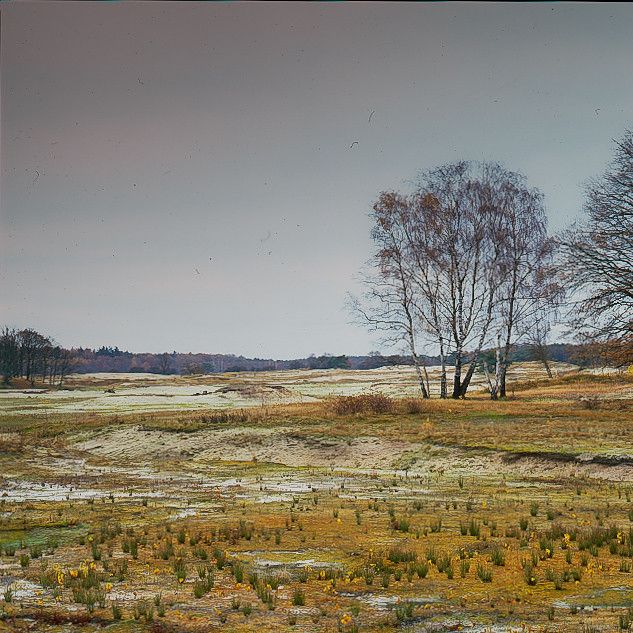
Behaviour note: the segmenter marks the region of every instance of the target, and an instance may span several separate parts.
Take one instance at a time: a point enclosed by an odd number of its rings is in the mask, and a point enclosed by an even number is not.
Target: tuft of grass
[[[412,562],[416,560],[417,556],[415,552],[411,550],[404,550],[396,547],[389,550],[388,554],[388,558],[392,563],[397,564],[405,562]]]
[[[484,565],[480,563],[477,567],[477,575],[480,580],[484,583],[488,583],[492,582],[493,575],[491,569]]]
[[[415,608],[415,603],[408,601],[403,601],[396,605],[394,611],[397,623],[403,623],[408,621],[412,619],[414,614]]]
[[[299,588],[296,588],[293,594],[292,603],[295,606],[305,606],[305,594],[303,590]]]
[[[14,593],[12,588],[11,585],[8,585],[5,590],[3,596],[5,602],[10,604],[13,600]]]
[[[505,553],[500,547],[496,547],[492,552],[490,556],[491,562],[496,566],[505,566]]]
[[[479,522],[474,519],[471,519],[469,523],[468,530],[469,535],[478,538],[480,538],[481,530],[481,526]]]

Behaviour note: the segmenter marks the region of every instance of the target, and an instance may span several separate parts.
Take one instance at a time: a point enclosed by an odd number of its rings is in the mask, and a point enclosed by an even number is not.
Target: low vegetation
[[[492,402],[483,395],[459,402],[410,400],[379,393],[325,398],[322,402],[254,407],[243,410],[112,415],[0,416],[0,435],[13,438],[24,460],[10,450],[1,453],[0,541],[1,559],[0,627],[26,632],[31,623],[77,633],[116,625],[142,631],[177,631],[185,633],[219,630],[387,631],[422,623],[468,628],[479,623],[540,631],[626,630],[628,612],[617,609],[628,600],[633,556],[633,469],[623,448],[631,444],[629,378],[582,380],[583,393],[619,407],[583,408],[570,394],[573,383],[567,377],[523,389],[520,397]],[[371,467],[361,467],[364,452]]]

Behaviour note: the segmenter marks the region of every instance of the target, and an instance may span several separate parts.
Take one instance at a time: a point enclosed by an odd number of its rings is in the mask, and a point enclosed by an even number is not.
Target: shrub
[[[361,394],[354,396],[339,396],[333,399],[331,406],[333,411],[337,415],[350,415],[366,413],[372,413],[381,414],[394,412],[395,407],[395,403],[393,399],[382,394]]]
[[[404,412],[407,414],[418,414],[423,413],[426,409],[425,403],[422,399],[418,398],[406,398],[401,402]]]

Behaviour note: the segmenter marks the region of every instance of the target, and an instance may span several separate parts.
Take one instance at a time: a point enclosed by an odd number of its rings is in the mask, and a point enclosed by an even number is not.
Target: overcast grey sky
[[[545,192],[551,227],[558,230],[580,213],[583,181],[602,170],[612,151],[611,141],[631,125],[633,100],[633,7],[628,4],[321,4],[25,2],[2,4],[0,321],[17,326],[32,326],[69,346],[115,345],[136,351],[208,351],[282,358],[318,353],[365,353],[377,347],[370,335],[350,323],[343,302],[370,250],[368,209],[380,189],[399,187],[419,170],[457,159],[495,159],[522,173]]]

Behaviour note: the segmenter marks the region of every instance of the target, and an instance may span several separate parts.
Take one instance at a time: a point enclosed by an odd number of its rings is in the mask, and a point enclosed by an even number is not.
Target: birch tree
[[[420,306],[416,303],[415,292],[407,251],[407,228],[410,224],[411,204],[407,197],[393,192],[383,192],[374,206],[371,214],[374,224],[371,235],[376,246],[376,250],[370,264],[375,274],[364,276],[364,283],[366,290],[362,301],[350,298],[352,311],[371,329],[383,333],[383,340],[388,343],[405,342],[413,361],[422,398],[429,398],[429,379],[427,370],[418,353],[417,342]]]
[[[373,328],[395,333],[408,343],[423,391],[430,392],[427,370],[419,361],[418,348],[423,343],[440,357],[440,397],[462,398],[466,395],[476,368],[482,365],[482,351],[488,346],[495,350],[494,377],[484,361],[492,397],[505,396],[506,375],[512,347],[527,331],[555,287],[550,270],[552,243],[548,237],[542,195],[536,190],[527,188],[524,177],[497,164],[460,161],[421,173],[413,192],[407,195],[389,191],[381,194],[371,213],[374,224],[372,237],[378,248],[372,264],[376,274],[366,280],[367,290],[365,297],[373,309],[363,309],[358,302],[355,308]],[[452,388],[448,378],[449,358],[453,364]]]
[[[466,394],[493,319],[497,287],[494,282],[502,249],[501,243],[492,236],[499,236],[500,212],[495,196],[495,180],[500,169],[497,165],[473,163],[462,161],[437,168],[420,175],[417,188],[418,211],[415,215],[416,224],[411,249],[416,252],[416,279],[422,279],[430,273],[434,281],[431,292],[425,292],[425,299],[433,305],[429,313],[437,312],[439,321],[448,333],[454,361],[452,398],[460,398]]]
[[[506,397],[506,379],[512,348],[550,317],[563,296],[562,290],[557,280],[553,264],[554,242],[547,234],[547,220],[542,195],[538,190],[528,188],[522,175],[505,171],[498,192],[498,202],[501,212],[499,234],[493,237],[502,247],[497,269],[497,299],[492,330],[492,343],[496,350],[494,379],[491,383],[491,397]]]
[[[570,322],[573,328],[580,331],[588,341],[602,343],[613,364],[624,365],[633,363],[633,131],[627,131],[621,140],[616,142],[614,159],[602,176],[588,184],[585,204],[586,220],[574,226],[561,237],[562,258],[561,273],[563,281],[574,294]]]

